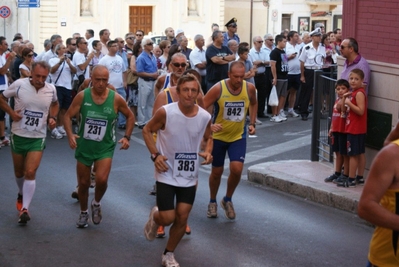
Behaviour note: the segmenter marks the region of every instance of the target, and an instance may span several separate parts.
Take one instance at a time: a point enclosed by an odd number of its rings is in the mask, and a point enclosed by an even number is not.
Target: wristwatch
[[[153,162],[155,162],[156,158],[161,154],[158,152],[151,154],[151,156],[150,157]]]

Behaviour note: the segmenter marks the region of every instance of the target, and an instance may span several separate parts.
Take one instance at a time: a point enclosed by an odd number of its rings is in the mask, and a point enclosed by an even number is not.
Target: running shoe
[[[162,266],[167,267],[180,267],[179,263],[175,260],[173,252],[167,252],[167,253],[162,255]]]
[[[3,146],[8,146],[10,144],[10,140],[6,137],[5,136],[3,140],[0,140],[0,147]]]
[[[154,220],[154,213],[158,210],[157,206],[154,206],[151,210],[150,215],[149,213],[149,218],[144,228],[144,234],[147,240],[151,241],[155,239],[157,232],[158,226]]]
[[[231,219],[229,220],[234,220],[236,216],[232,202],[230,201],[225,202],[223,198],[220,203],[220,204],[223,210],[224,208],[226,218]]]
[[[356,177],[356,183],[359,185],[364,185],[365,181],[363,177],[362,178]]]
[[[191,233],[191,229],[189,225],[187,223],[185,233],[186,235],[190,235]]]
[[[67,136],[66,132],[64,128],[64,126],[59,126],[58,125],[57,130],[61,135],[65,137],[66,136]]]
[[[281,112],[278,116],[281,119],[281,121],[286,121],[287,120],[287,118],[284,113],[284,116],[281,115]],[[284,116],[285,116],[285,117]]]
[[[166,235],[165,234],[164,226],[159,226],[157,230],[156,238],[157,237],[158,238],[162,238]]]
[[[93,203],[94,201],[94,199],[93,199],[91,204],[92,216],[92,222],[95,224],[100,224],[102,219],[101,205],[97,205]]]
[[[286,118],[287,116],[284,111],[285,110],[280,110],[280,112],[278,116],[280,116],[280,118]]]
[[[63,137],[63,135],[58,132],[57,128],[54,128],[51,132],[51,138],[58,139],[62,139]]]
[[[150,196],[151,195],[154,195],[155,197],[156,193],[156,184],[154,184],[153,189],[149,191]]]
[[[16,207],[18,211],[21,211],[23,203],[23,197],[22,195],[18,193],[17,201],[16,203]]]
[[[89,216],[87,212],[81,212],[79,216],[79,218],[76,224],[76,227],[79,228],[84,228],[88,227],[88,224]]]
[[[262,123],[257,117],[255,123],[257,125],[262,125]]]
[[[78,189],[78,185],[75,190],[75,191],[72,192],[71,197],[78,200],[79,202]]]
[[[30,219],[30,217],[27,209],[24,209],[20,211],[18,223],[22,224],[26,224]]]
[[[217,204],[216,202],[212,202],[208,204],[208,208],[207,215],[208,218],[216,218],[218,217],[217,212]]]

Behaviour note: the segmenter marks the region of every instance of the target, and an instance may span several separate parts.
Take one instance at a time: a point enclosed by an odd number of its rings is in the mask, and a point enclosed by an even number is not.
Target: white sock
[[[288,111],[288,112],[292,112],[293,110],[293,108],[289,108]]]
[[[97,202],[94,198],[92,201],[92,205],[93,204],[97,206],[101,205],[101,202]]]
[[[18,192],[21,196],[22,194],[23,187],[24,183],[24,179],[25,181],[24,177],[18,178],[16,176],[15,180],[16,178],[16,182],[19,190]]]
[[[34,180],[25,180],[24,184],[23,185],[23,209],[28,209],[34,194],[36,185],[36,181]]]
[[[280,113],[283,113],[285,111],[282,109],[281,108]]]

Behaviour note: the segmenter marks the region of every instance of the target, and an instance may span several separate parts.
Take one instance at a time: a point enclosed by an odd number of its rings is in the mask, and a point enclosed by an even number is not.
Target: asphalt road
[[[132,137],[131,148],[127,151],[116,150],[107,191],[102,201],[103,221],[98,225],[89,224],[87,229],[77,229],[75,225],[79,212],[79,204],[69,196],[76,185],[75,163],[73,152],[69,147],[66,139],[58,140],[48,138],[47,146],[37,176],[36,192],[30,208],[31,219],[26,226],[17,225],[18,213],[15,207],[17,191],[13,173],[10,148],[4,146],[0,151],[0,245],[0,267],[101,266],[161,266],[161,258],[167,239],[157,239],[152,242],[147,241],[143,234],[143,227],[156,198],[147,194],[153,183],[153,166],[141,136],[141,130],[135,129]],[[295,266],[365,266],[369,242],[373,229],[355,215],[313,203],[297,197],[249,183],[246,179],[246,171],[233,199],[237,216],[234,222],[225,219],[221,209],[217,219],[207,219],[206,213],[209,196],[208,181],[210,167],[201,167],[197,196],[189,220],[193,233],[183,238],[174,255],[181,266],[252,266],[290,267]],[[247,153],[245,168],[261,162],[294,159],[310,159],[310,133],[311,121],[304,122],[299,119],[290,119],[286,123],[274,124],[263,118],[264,124],[257,126],[257,137],[248,139]],[[226,189],[226,180],[224,175],[217,199],[222,198]],[[94,196],[91,189],[89,200]],[[124,133],[118,130],[118,137]]]

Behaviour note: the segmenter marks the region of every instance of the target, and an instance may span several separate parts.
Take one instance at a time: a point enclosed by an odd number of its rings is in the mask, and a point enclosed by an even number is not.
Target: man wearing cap
[[[325,47],[321,45],[321,38],[322,34],[320,28],[317,28],[309,34],[313,41],[303,47],[300,57],[299,56],[301,71],[301,79],[302,85],[299,98],[299,111],[303,120],[306,121],[308,118],[309,113],[308,108],[309,102],[312,94],[314,83],[314,71],[322,68],[324,61],[326,56]]]
[[[237,23],[236,25],[237,19],[235,18],[230,19],[225,25],[227,29],[228,30],[224,33],[223,34],[224,39],[223,44],[225,46],[227,46],[228,41],[233,40],[237,41],[238,45],[240,43],[240,39],[238,35],[236,34],[237,30]]]
[[[316,23],[315,26],[315,30],[318,28],[320,28],[322,35],[325,33],[325,27],[323,23],[319,22],[320,23]]]
[[[180,46],[181,39],[180,37],[184,36],[184,31],[182,29],[178,29],[176,30],[175,39],[177,40],[177,44],[179,44]],[[179,41],[180,39],[180,43]]]

